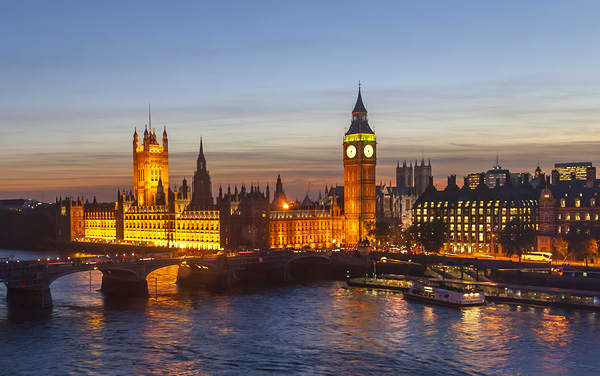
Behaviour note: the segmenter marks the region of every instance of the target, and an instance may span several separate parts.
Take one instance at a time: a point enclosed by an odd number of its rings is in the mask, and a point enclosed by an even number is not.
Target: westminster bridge
[[[150,273],[161,268],[179,265],[177,284],[186,287],[205,286],[219,291],[238,284],[255,283],[273,284],[304,278],[338,278],[348,275],[355,276],[362,275],[369,270],[369,259],[351,254],[337,254],[314,252],[266,252],[232,256],[218,255],[211,255],[199,257],[160,258],[108,257],[103,256],[81,259],[23,261],[3,260],[0,264],[0,281],[7,286],[7,301],[13,308],[48,308],[52,306],[51,285],[57,279],[71,274],[99,270],[102,274],[101,292],[106,298],[129,297],[149,297],[147,279]]]

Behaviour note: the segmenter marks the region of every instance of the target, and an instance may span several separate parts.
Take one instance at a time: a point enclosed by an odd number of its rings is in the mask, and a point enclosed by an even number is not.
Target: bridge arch
[[[321,264],[325,264],[329,265],[332,264],[331,259],[327,256],[319,254],[303,254],[289,259],[286,264],[286,266],[289,266],[296,262],[303,261],[316,261]]]

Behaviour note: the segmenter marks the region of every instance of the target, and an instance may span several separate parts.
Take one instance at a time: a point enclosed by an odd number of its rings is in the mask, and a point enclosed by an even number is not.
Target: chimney
[[[589,173],[586,176],[586,181],[584,186],[587,188],[593,188],[595,183],[595,176]]]
[[[447,182],[448,180],[447,186],[450,187],[456,186],[456,175],[450,175],[449,177],[448,175]]]

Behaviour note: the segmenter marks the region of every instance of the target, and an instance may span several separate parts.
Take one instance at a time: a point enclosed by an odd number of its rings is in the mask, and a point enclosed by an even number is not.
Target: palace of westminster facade
[[[250,248],[328,248],[357,245],[367,241],[378,217],[406,225],[411,221],[410,211],[417,197],[417,190],[424,190],[432,169],[422,161],[419,167],[415,161],[414,176],[412,166],[396,167],[396,187],[376,184],[376,137],[369,124],[359,88],[350,127],[344,136],[343,146],[344,186],[327,187],[315,202],[307,196],[302,202],[288,201],[279,175],[272,200],[269,185],[263,191],[259,186],[219,188],[217,198],[213,200],[212,187],[201,140],[192,189],[184,178],[180,187],[169,186],[168,139],[165,128],[160,144],[149,120],[141,141],[136,130],[133,136],[133,190],[118,192],[116,202],[109,203],[85,202],[80,198],[57,199],[57,238],[62,241],[92,241],[208,250]]]

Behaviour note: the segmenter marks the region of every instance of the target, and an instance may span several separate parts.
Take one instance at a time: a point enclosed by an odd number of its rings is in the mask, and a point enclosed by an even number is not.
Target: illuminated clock
[[[364,148],[364,155],[368,158],[372,157],[374,152],[373,146],[368,144]]]
[[[355,146],[353,145],[349,145],[346,150],[346,154],[348,158],[353,158],[356,156],[357,150]]]

